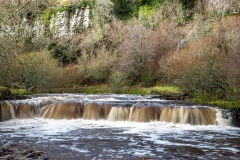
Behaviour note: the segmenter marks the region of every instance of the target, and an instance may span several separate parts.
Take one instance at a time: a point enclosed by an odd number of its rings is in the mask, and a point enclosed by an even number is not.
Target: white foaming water
[[[179,124],[169,123],[157,121],[153,121],[146,123],[123,121],[115,121],[100,120],[96,121],[92,120],[85,120],[81,118],[68,120],[64,119],[60,120],[45,119],[41,118],[31,119],[16,119],[0,123],[0,145],[6,146],[12,143],[16,143],[16,139],[21,143],[27,144],[32,143],[42,145],[47,145],[49,143],[83,154],[90,155],[90,157],[84,157],[89,160],[92,154],[95,159],[100,159],[105,157],[110,158],[126,158],[130,159],[130,154],[133,159],[137,157],[152,157],[157,159],[161,158],[174,159],[174,157],[168,156],[175,154],[191,158],[195,152],[201,155],[193,158],[205,158],[219,157],[231,154],[235,156],[240,153],[240,144],[239,140],[240,129],[229,126],[231,121],[230,116],[226,116],[220,109],[216,109],[216,125],[199,125]],[[171,106],[180,108],[180,104],[174,104],[174,101],[168,101],[145,96],[135,95],[131,96],[127,95],[98,95],[64,94],[46,95],[39,97],[34,97],[31,99],[11,102],[18,102],[31,104],[33,103],[38,107],[51,102],[73,101],[86,103],[91,102],[103,102],[103,104],[108,101],[117,102],[116,104],[127,102],[132,102],[127,104],[128,106],[141,102],[138,106],[143,107],[150,102],[156,103],[156,106],[160,107]],[[198,106],[184,106],[184,108],[198,108]],[[226,119],[224,119],[222,113],[224,114]],[[203,106],[203,108],[208,108]]]
[[[227,126],[231,125],[232,118],[224,119],[222,115],[221,110],[217,109],[216,118],[216,122],[218,126]]]
[[[18,134],[19,133],[23,134],[26,132],[30,138],[31,137],[46,135],[53,135],[61,133],[65,133],[73,130],[82,129],[90,129],[107,128],[111,129],[115,128],[124,129],[123,133],[137,134],[146,135],[144,134],[151,135],[157,135],[161,134],[163,135],[169,133],[176,133],[180,134],[187,130],[188,131],[211,131],[231,133],[232,130],[240,130],[237,128],[223,125],[223,126],[210,125],[206,126],[202,125],[189,125],[168,123],[164,122],[154,121],[147,123],[120,121],[115,122],[104,120],[100,120],[96,121],[92,120],[77,119],[67,120],[53,120],[47,119],[38,118],[34,119],[17,119],[4,122],[0,123],[0,131],[13,131],[12,137],[14,133]]]
[[[156,121],[152,121],[148,123],[144,123],[123,121],[114,122],[105,120],[100,120],[96,121],[92,120],[75,119],[71,120],[55,120],[36,118],[38,119],[16,119],[0,123],[0,144],[7,145],[13,143],[14,139],[22,137],[21,143],[26,143],[30,140],[34,141],[35,144],[48,144],[49,142],[60,144],[59,146],[80,153],[92,156],[98,149],[99,154],[97,159],[104,155],[108,157],[115,158],[117,157],[124,158],[124,155],[131,155],[137,157],[147,156],[150,157],[161,158],[163,154],[170,153],[169,149],[178,147],[183,148],[195,148],[207,153],[212,157],[217,152],[219,153],[224,152],[234,154],[236,154],[240,152],[239,148],[232,142],[228,142],[226,139],[230,137],[238,139],[240,130],[239,128],[228,126],[222,126],[210,125],[206,126],[200,125],[192,125],[176,124]],[[97,145],[104,145],[99,148],[92,150]],[[212,153],[208,153],[207,150],[212,150]],[[114,141],[115,145],[111,145]],[[82,145],[78,143],[84,143]],[[124,142],[125,144],[120,144]]]
[[[18,102],[27,103],[34,102],[38,104],[43,101],[49,101],[47,100],[58,101],[64,101],[69,100],[78,101],[82,100],[87,101],[114,101],[119,102],[126,101],[126,102],[130,101],[143,102],[143,101],[148,102],[154,101],[155,102],[166,102],[170,100],[165,100],[157,98],[151,98],[151,96],[133,95],[116,95],[112,94],[106,95],[97,95],[75,94],[68,94],[64,93],[66,94],[50,94],[40,95],[36,95],[30,99],[24,100],[15,100],[12,102]]]

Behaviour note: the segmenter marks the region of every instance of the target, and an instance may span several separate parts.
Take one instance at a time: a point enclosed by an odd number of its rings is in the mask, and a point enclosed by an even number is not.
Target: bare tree
[[[214,11],[218,13],[221,17],[222,18],[224,17],[226,13],[235,12],[239,11],[238,10],[239,2],[238,0],[217,0],[219,1],[213,0],[209,0],[208,5],[208,10],[212,11],[210,12],[214,12]]]
[[[223,62],[226,56],[221,51],[217,50],[217,46],[213,39],[203,39],[205,40],[198,41],[194,43],[187,49],[183,50],[180,52],[176,52],[168,57],[164,60],[161,61],[164,62],[160,64],[165,71],[164,74],[168,75],[168,80],[179,86],[184,89],[188,93],[209,93],[213,95],[218,93],[225,97],[229,90],[229,85],[225,76]]]
[[[27,1],[17,0],[19,1],[13,0],[5,1],[1,0],[0,3],[0,74],[1,76],[0,85],[9,85],[8,79],[10,74],[9,71],[13,69],[8,67],[15,67],[11,65],[16,57],[24,51],[25,45],[26,40],[30,37],[31,39],[32,34],[27,27],[23,27],[23,23],[29,23],[33,21],[42,9],[48,6],[48,0],[25,0]]]
[[[128,36],[123,42],[120,46],[120,51],[119,55],[120,57],[119,66],[119,70],[127,74],[127,75],[135,80],[139,80],[140,76],[140,71],[146,62],[152,59],[154,55],[154,51],[155,43],[150,41],[148,41],[148,37],[152,34],[152,31],[147,29],[139,24],[135,24],[129,28],[128,32]]]
[[[79,60],[79,72],[83,82],[88,83],[95,83],[99,84],[100,83],[107,82],[109,76],[112,68],[116,62],[116,55],[115,55],[108,51],[109,50],[105,47],[107,46],[102,46],[102,47],[96,50],[97,54],[96,56],[86,55],[86,54],[82,56]]]
[[[50,56],[46,51],[41,51],[43,52],[31,52],[33,53],[19,55],[16,57],[11,65],[12,67],[11,82],[19,82],[23,84],[25,91],[26,95],[28,92],[30,88],[32,92],[34,90],[38,87],[39,88],[51,88],[54,86],[55,78],[57,78],[59,74],[60,70],[59,71],[57,60],[53,60]]]
[[[236,97],[239,97],[240,91],[240,83],[239,85],[240,77],[240,42],[239,45],[236,47],[235,52],[228,56],[225,61],[224,66],[225,67],[224,70],[227,77],[228,82],[233,89],[234,87],[235,92],[239,95]]]

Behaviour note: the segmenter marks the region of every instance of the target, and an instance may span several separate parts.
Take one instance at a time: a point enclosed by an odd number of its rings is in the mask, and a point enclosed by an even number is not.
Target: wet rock
[[[28,158],[34,158],[35,156],[35,154],[34,153],[30,153],[25,157]]]
[[[31,147],[15,145],[9,145],[9,146],[1,148],[0,149],[0,160],[27,160],[40,159],[42,160],[41,156],[44,152],[37,150],[30,149]]]
[[[240,109],[233,109],[235,110],[231,110],[232,114],[232,122],[233,126],[238,127],[240,127]]]
[[[8,155],[12,155],[13,153],[13,151],[6,147],[4,148],[2,148],[2,152],[0,152],[0,156]]]
[[[13,160],[14,158],[14,156],[12,155],[8,155],[3,158],[6,160]]]
[[[25,149],[22,154],[23,155],[27,155],[28,153]]]
[[[36,156],[42,156],[40,155],[44,152],[40,151],[35,151],[34,154]]]

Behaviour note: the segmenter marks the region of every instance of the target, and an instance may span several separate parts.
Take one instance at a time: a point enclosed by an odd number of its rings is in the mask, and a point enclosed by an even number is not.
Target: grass
[[[24,95],[25,94],[25,90],[23,89],[10,89],[11,93],[14,95]]]
[[[175,86],[157,86],[153,87],[153,90],[157,91],[161,93],[169,93],[176,94],[180,94],[181,92],[180,88],[179,88]]]
[[[165,85],[163,86],[156,86],[147,88],[138,86],[122,87],[120,91],[120,94],[155,94],[160,95],[162,99],[167,98],[174,99],[179,95],[183,94],[183,93],[180,88],[179,88],[175,86],[169,86]],[[215,97],[204,94],[195,94],[190,98],[183,100],[186,102],[194,104],[218,106],[219,108],[226,109],[235,109],[240,108],[240,100],[236,99],[223,100]],[[72,93],[93,94],[110,94],[114,93],[109,86],[103,84],[103,85],[78,86],[75,86],[71,88],[59,88],[53,89],[51,93]],[[12,95],[15,96],[20,96],[24,95],[24,89],[10,89]],[[2,87],[2,91],[4,89],[5,91],[6,87]],[[33,93],[28,93],[31,94]]]
[[[122,87],[121,93],[126,94],[151,94],[151,89],[149,88],[135,87],[124,87],[123,89]]]
[[[238,100],[239,101],[233,100],[212,100],[214,101],[210,101],[209,104],[212,105],[218,106],[219,108],[228,109],[236,109],[238,108],[239,110],[240,106],[240,101]]]
[[[159,96],[163,99],[174,100],[179,99],[179,100],[184,98],[183,95],[182,91],[180,90],[181,89],[175,86],[167,86],[163,85],[165,86],[157,86],[153,87],[151,93],[154,94],[161,95]]]
[[[179,88],[174,86],[164,86],[146,87],[135,86],[131,86],[129,87],[123,87],[119,89],[117,93],[120,94],[156,94],[168,96],[177,95],[181,94],[181,92]],[[76,86],[73,88],[58,88],[53,90],[53,93],[65,93],[69,92],[74,93],[95,94],[116,94],[116,92],[108,86],[103,84],[104,85],[99,85],[81,86]]]
[[[110,87],[106,85],[91,85],[87,86],[76,86],[73,88],[57,88],[53,90],[53,93],[64,93],[68,92],[75,93],[94,94],[151,94],[153,88],[148,88],[136,86],[126,87],[121,87],[118,91],[117,93]]]
[[[194,95],[192,96],[194,97],[184,100],[187,102],[195,104],[208,105],[216,106],[223,109],[235,109],[240,108],[240,100],[234,99],[220,99],[210,95],[204,94],[206,95],[196,94]]]
[[[76,93],[91,94],[104,94],[109,93],[109,90],[107,86],[105,85],[92,85],[90,86],[76,86],[68,88],[56,88],[52,90],[52,93]]]

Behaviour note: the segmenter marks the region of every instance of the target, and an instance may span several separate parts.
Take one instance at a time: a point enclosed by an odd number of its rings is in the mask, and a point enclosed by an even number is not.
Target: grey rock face
[[[76,33],[80,32],[83,30],[88,28],[89,26],[89,17],[88,19],[89,14],[89,10],[88,8],[84,9],[83,8],[81,9],[76,9],[74,13],[73,14],[67,11],[59,12],[58,12],[56,17],[52,17],[50,23],[50,31],[53,33],[54,37],[54,38],[67,37],[71,37]]]
[[[87,8],[79,8],[74,11],[75,12],[65,11],[57,12],[57,14],[52,16],[50,20],[50,25],[48,26],[44,25],[44,24],[40,19],[38,16],[33,22],[29,23],[29,21],[25,18],[19,23],[18,23],[14,25],[6,24],[2,24],[1,27],[1,31],[0,35],[7,35],[16,36],[20,35],[22,37],[45,37],[51,34],[53,38],[59,38],[63,37],[70,38],[75,34],[80,32],[88,28],[90,23],[89,16],[89,9]]]

